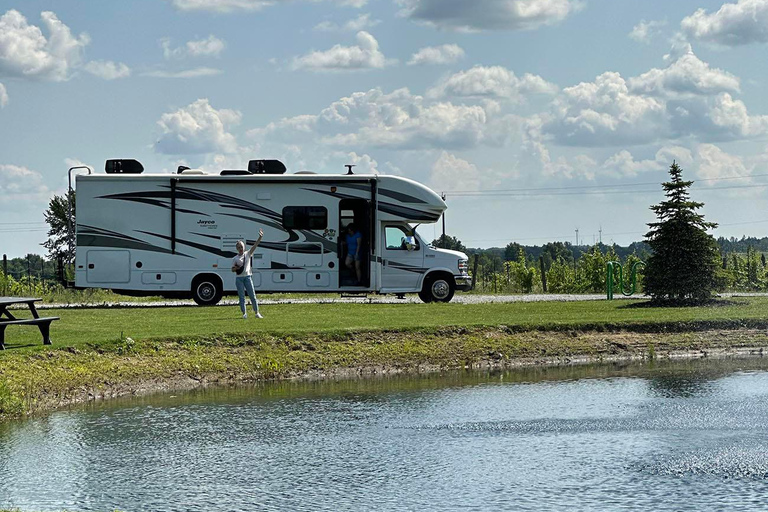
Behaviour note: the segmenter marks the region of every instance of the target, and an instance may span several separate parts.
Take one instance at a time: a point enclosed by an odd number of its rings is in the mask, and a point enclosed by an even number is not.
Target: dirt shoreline
[[[505,369],[595,364],[649,360],[763,357],[768,354],[768,331],[761,329],[717,329],[688,332],[574,331],[534,331],[514,332],[499,328],[461,329],[431,333],[421,332],[387,332],[351,333],[341,338],[327,339],[320,335],[308,335],[307,339],[279,338],[252,340],[202,340],[197,344],[175,340],[166,341],[161,347],[136,344],[131,351],[117,350],[86,352],[59,350],[30,356],[36,369],[32,374],[56,379],[56,370],[68,375],[76,367],[80,375],[56,384],[29,381],[29,372],[10,378],[11,388],[24,402],[24,407],[3,416],[0,400],[0,420],[48,412],[54,409],[89,402],[124,397],[183,391],[213,386],[228,386],[271,380],[335,380],[404,374],[415,374],[466,369]],[[0,385],[8,376],[8,368],[0,367]]]

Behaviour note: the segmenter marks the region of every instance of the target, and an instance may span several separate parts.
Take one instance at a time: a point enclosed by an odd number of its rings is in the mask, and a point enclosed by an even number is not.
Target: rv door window
[[[326,229],[328,224],[327,219],[327,208],[320,206],[288,206],[283,209],[282,215],[283,225],[286,229],[300,229],[319,230]]]

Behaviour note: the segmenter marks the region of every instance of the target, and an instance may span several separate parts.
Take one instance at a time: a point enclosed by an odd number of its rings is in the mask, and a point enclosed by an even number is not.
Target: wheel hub
[[[450,288],[447,282],[443,280],[438,280],[433,283],[432,288],[432,292],[434,297],[438,299],[443,299],[448,296]]]

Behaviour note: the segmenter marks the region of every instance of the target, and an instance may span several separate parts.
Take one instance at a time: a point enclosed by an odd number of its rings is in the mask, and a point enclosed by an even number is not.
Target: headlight
[[[460,273],[463,274],[467,274],[468,272],[468,260],[466,259],[459,259],[458,262],[458,268]]]

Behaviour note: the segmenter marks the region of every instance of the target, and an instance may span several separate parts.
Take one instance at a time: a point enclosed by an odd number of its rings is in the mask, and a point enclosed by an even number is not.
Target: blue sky
[[[707,219],[721,224],[715,236],[768,235],[768,145],[768,98],[764,93],[768,76],[768,0],[618,2],[610,0],[142,0],[128,2],[0,1],[0,251],[12,257],[38,251],[46,233],[42,214],[51,195],[65,191],[67,167],[83,162],[101,172],[106,158],[138,158],[149,172],[172,172],[180,163],[212,171],[243,167],[252,158],[279,158],[293,171],[344,172],[343,164],[358,164],[357,170],[407,176],[448,194],[447,230],[471,247],[502,246],[511,241],[532,245],[558,240],[592,242],[602,228],[603,241],[624,244],[641,239],[652,214],[647,207],[661,199],[659,183],[674,158],[695,181],[693,197],[704,202]],[[438,225],[419,228],[425,239],[440,233]]]

